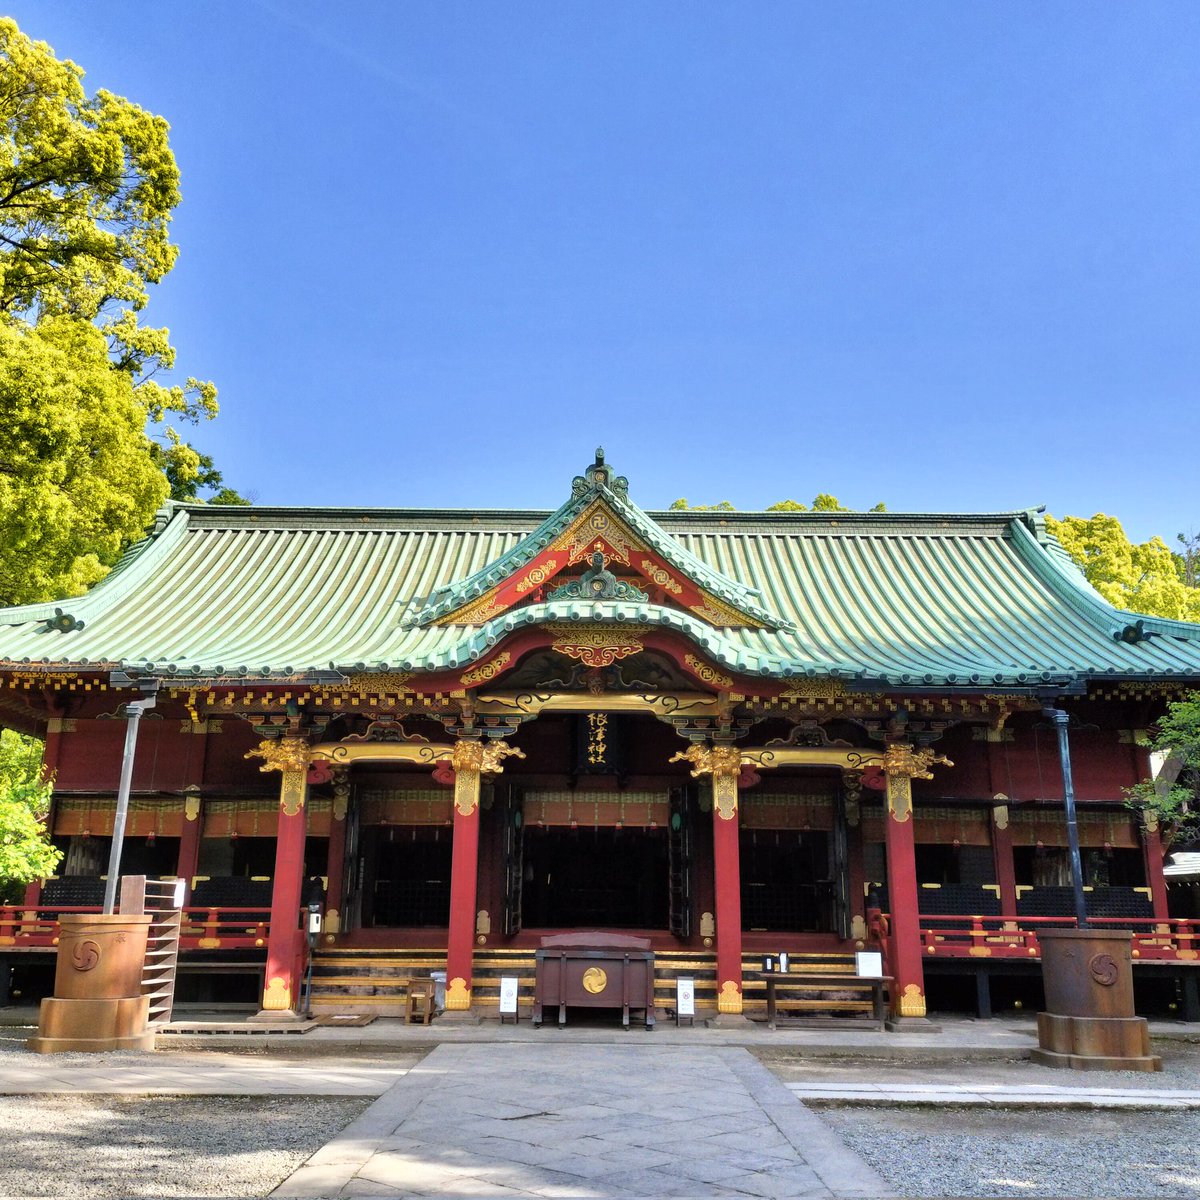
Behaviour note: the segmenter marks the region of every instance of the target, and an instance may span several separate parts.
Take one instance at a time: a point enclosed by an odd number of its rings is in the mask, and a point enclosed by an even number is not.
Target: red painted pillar
[[[1167,887],[1164,872],[1164,851],[1157,816],[1147,811],[1143,811],[1143,823],[1142,828],[1146,878],[1150,889],[1154,916],[1156,920],[1165,921],[1169,920],[1169,908]]]
[[[1008,804],[994,806],[992,813],[992,838],[995,870],[1002,916],[1015,916],[1017,909],[1017,896],[1012,832]]]
[[[885,836],[892,949],[890,966],[894,981],[892,985],[892,1017],[922,1018],[926,1015],[921,938],[920,934],[911,779],[923,770],[918,756],[925,752],[914,752],[907,746],[889,745],[885,758],[886,790]]]
[[[262,1012],[263,1017],[275,1017],[294,1012],[299,1000],[300,981],[297,970],[297,954],[300,948],[300,907],[302,898],[306,826],[307,772],[310,751],[307,742],[300,736],[286,736],[275,741],[264,741],[249,756],[264,757],[263,771],[276,770],[281,771],[281,782],[275,864]]]
[[[325,903],[326,907],[322,925],[324,941],[333,942],[342,930],[342,910],[344,883],[346,832],[346,821],[350,790],[348,775],[345,769],[335,770],[326,874],[327,879]]]
[[[186,891],[185,903],[189,903],[193,877],[197,874],[203,821],[202,800],[198,789],[191,791],[185,791],[184,802],[184,817],[181,834],[176,870],[177,876],[185,881]]]
[[[466,1011],[470,1010],[474,954],[480,823],[479,801],[482,773],[497,774],[501,772],[500,760],[509,755],[524,757],[524,753],[502,741],[461,740],[455,743],[452,762],[455,771],[454,816],[452,851],[450,919],[448,934],[446,971],[447,977],[445,1006],[447,1011]]]
[[[717,989],[717,1005],[719,1014],[741,1014],[743,1010],[742,979],[742,936],[738,799],[738,777],[740,770],[740,753],[735,747],[718,745],[712,749],[711,766],[712,777]]]

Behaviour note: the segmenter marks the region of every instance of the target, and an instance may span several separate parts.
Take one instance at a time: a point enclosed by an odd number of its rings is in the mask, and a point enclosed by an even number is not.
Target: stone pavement
[[[143,1053],[40,1055],[18,1051],[0,1054],[0,1096],[66,1093],[184,1095],[381,1095],[407,1070],[407,1066],[381,1061],[334,1059],[309,1061],[275,1057],[251,1057],[236,1054],[170,1055]]]
[[[894,1194],[886,1183],[744,1049],[555,1043],[537,1045],[441,1045],[272,1193],[274,1198],[442,1196],[517,1197],[886,1197]]]
[[[785,1085],[798,1100],[866,1106],[920,1105],[951,1105],[957,1107],[1011,1107],[1059,1110],[1075,1108],[1141,1111],[1152,1109],[1200,1109],[1200,1091],[1178,1089],[1121,1087],[1117,1088],[1090,1087],[1085,1084],[1057,1086],[1031,1083],[1016,1085],[978,1083],[965,1085],[936,1082],[903,1085],[882,1077],[878,1083],[860,1082],[849,1084],[794,1082]]]

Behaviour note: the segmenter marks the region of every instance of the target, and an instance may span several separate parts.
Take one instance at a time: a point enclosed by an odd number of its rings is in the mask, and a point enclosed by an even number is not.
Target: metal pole
[[[1080,929],[1087,928],[1087,916],[1084,892],[1076,809],[1068,737],[1069,716],[1065,711],[1055,708],[1046,708],[1042,711],[1055,725],[1057,734],[1061,769],[1063,781],[1072,883],[1077,924]]]
[[[156,698],[153,694],[140,700],[131,702],[126,705],[127,724],[123,757],[104,900],[103,913],[114,914],[126,822],[139,723],[142,716],[146,710],[155,706]]]

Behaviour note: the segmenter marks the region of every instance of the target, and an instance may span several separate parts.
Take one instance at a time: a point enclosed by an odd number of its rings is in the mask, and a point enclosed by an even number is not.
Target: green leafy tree
[[[42,769],[42,744],[39,740],[0,730],[0,902],[12,903],[19,900],[23,885],[51,874],[61,859],[62,853],[49,842],[42,820],[47,812],[52,786],[51,780],[44,779]]]
[[[1197,796],[1200,791],[1200,692],[1192,692],[1182,700],[1168,703],[1166,713],[1154,730],[1148,747],[1164,766],[1157,779],[1145,780],[1125,791],[1131,806],[1152,812],[1157,816],[1165,845],[1184,844],[1200,837],[1200,813],[1197,809]]]
[[[181,499],[221,490],[221,480],[210,459],[191,447],[170,422],[194,423],[217,413],[214,384],[193,378],[177,385],[158,378],[176,367],[168,331],[140,323],[150,290],[173,267],[178,251],[168,238],[172,210],[180,201],[178,169],[167,142],[168,123],[107,90],[86,95],[82,69],[25,36],[11,19],[0,18],[0,427],[0,602],[10,604],[78,593],[100,577],[130,539],[140,535],[156,507],[171,492]]]
[[[1068,517],[1058,520],[1047,516],[1047,527],[1080,566],[1091,585],[1110,603],[1120,608],[1173,619],[1200,621],[1200,589],[1188,584],[1184,556],[1174,554],[1161,538],[1154,537],[1143,543],[1131,543],[1118,519],[1104,514],[1097,514],[1090,518]]]
[[[811,511],[846,512],[853,511],[840,503],[835,496],[825,493],[816,495],[811,505],[806,505],[790,499],[778,502],[769,506],[765,511],[774,512],[804,512]],[[711,511],[735,511],[735,507],[728,499],[712,505],[693,505],[683,498],[679,498],[668,507],[672,510]],[[886,512],[886,506],[882,503],[878,503],[868,511],[875,512]]]

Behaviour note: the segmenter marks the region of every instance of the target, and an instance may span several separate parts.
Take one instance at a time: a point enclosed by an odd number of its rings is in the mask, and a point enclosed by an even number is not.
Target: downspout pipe
[[[120,868],[140,719],[145,712],[156,706],[156,695],[159,685],[157,680],[139,680],[139,686],[145,694],[142,699],[129,702],[125,707],[127,722],[123,756],[103,906],[103,914],[113,914],[115,910]]]
[[[1045,707],[1042,714],[1054,723],[1057,734],[1061,770],[1063,781],[1071,875],[1076,919],[1078,928],[1087,928],[1087,916],[1083,882],[1077,817],[1068,736],[1069,713],[1054,707]]]

